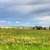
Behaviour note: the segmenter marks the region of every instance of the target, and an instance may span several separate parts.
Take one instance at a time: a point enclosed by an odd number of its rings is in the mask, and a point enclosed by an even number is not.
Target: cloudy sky
[[[19,25],[28,26],[34,26],[38,25],[43,26],[49,26],[50,24],[50,0],[0,0],[0,26],[21,26]]]

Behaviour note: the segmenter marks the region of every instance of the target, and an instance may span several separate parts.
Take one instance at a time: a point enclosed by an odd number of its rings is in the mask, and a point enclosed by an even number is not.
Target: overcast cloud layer
[[[7,26],[14,25],[20,25],[29,26],[27,25],[31,26],[40,25],[45,26],[49,26],[50,24],[50,0],[0,0],[0,25],[2,26],[9,25]]]

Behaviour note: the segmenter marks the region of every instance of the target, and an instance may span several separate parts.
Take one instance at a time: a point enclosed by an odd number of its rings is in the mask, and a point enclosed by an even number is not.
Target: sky
[[[35,25],[42,26],[50,26],[50,0],[0,0],[0,26],[37,26]]]

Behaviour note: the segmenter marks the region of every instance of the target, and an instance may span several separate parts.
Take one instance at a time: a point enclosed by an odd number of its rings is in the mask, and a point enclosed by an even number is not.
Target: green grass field
[[[31,29],[27,30],[23,30],[11,29],[0,29],[0,50],[50,50],[50,30],[29,30]]]

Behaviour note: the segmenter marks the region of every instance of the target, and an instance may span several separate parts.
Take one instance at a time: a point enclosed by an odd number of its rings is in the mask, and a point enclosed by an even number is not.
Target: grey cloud
[[[46,16],[46,15],[50,15],[50,0],[25,0],[25,1],[23,0],[22,1],[21,0],[16,0],[14,1],[14,0],[7,0],[7,1],[6,0],[4,1],[2,0],[2,1],[0,1],[0,18],[10,19],[9,20],[13,19],[13,20],[21,21],[21,22],[27,22],[28,20],[29,22],[32,21],[32,19],[35,16],[35,18],[39,16]],[[30,7],[28,7],[30,5],[30,6],[33,6],[31,7],[32,8],[32,10],[30,9],[29,11],[28,9],[30,8]],[[23,4],[24,8],[22,7]],[[20,2],[21,1],[21,2]],[[31,4],[31,5],[30,4]],[[18,5],[18,6],[17,5]],[[28,7],[28,8],[27,7]],[[18,8],[18,9],[17,9]],[[36,22],[37,22],[37,21]]]
[[[17,6],[18,5],[28,5],[39,4],[43,4],[50,3],[50,0],[15,0]]]
[[[28,15],[31,16],[29,15],[38,16],[49,15],[50,15],[50,4],[41,4],[39,5],[33,5],[33,10],[26,15]]]
[[[31,3],[27,3],[32,5],[41,4],[45,4],[50,3],[50,0],[32,0],[32,2]]]

